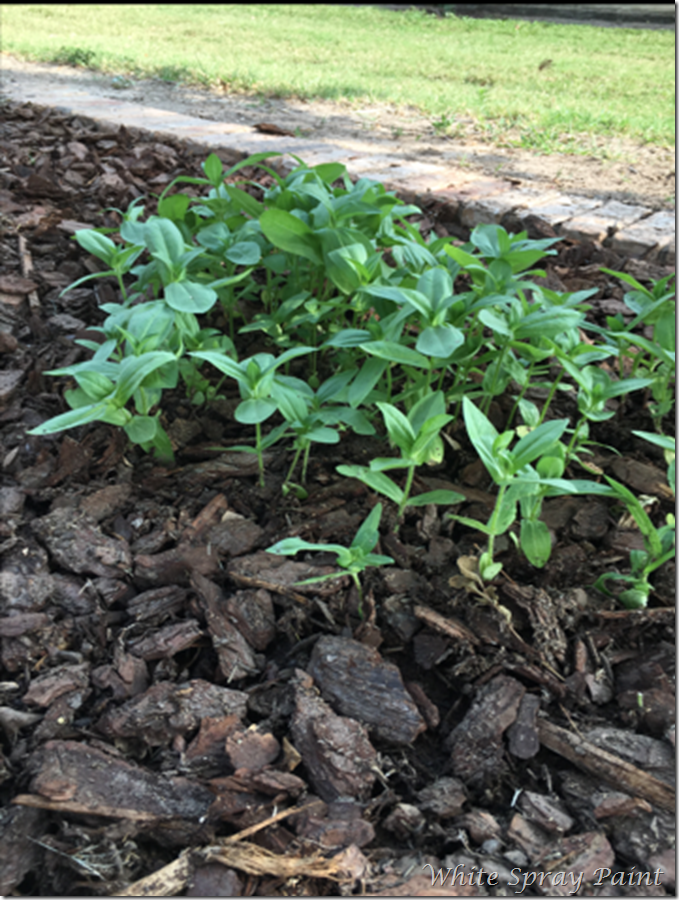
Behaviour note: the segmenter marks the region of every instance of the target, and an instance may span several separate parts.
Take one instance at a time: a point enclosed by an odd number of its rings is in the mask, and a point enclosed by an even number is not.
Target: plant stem
[[[357,589],[359,600],[358,607],[358,611],[360,619],[363,620],[363,592],[361,583],[357,573],[355,572],[350,572],[352,578]]]
[[[574,447],[577,443],[577,439],[579,435],[580,429],[582,425],[585,420],[585,417],[581,417],[576,426],[572,437],[566,450],[566,460],[569,461]]]
[[[492,400],[495,395],[495,389],[507,350],[507,345],[505,344],[502,348],[501,353],[497,361],[493,377],[492,383],[483,403],[482,410],[487,417]]]
[[[308,463],[309,463],[310,449],[311,445],[309,441],[305,446],[302,467],[302,484],[305,485],[306,483]]]
[[[125,288],[121,272],[116,272],[117,279],[123,300],[125,302],[129,299]]]
[[[257,422],[256,425],[256,448],[258,460],[259,474],[259,485],[262,489],[265,487],[264,468],[262,446],[261,423]]]
[[[564,374],[564,370],[562,368],[561,370],[553,383],[547,398],[543,406],[538,422],[538,426],[542,423],[558,386]]]
[[[283,484],[283,488],[291,481],[292,477],[302,451],[302,447],[300,445],[297,449]]]
[[[403,491],[403,496],[399,506],[399,518],[403,515],[409,496],[415,472],[415,466],[410,466],[407,473],[405,485]]]
[[[508,485],[501,485],[499,488],[495,506],[489,524],[490,533],[488,540],[488,551],[491,561],[493,561],[494,547],[494,541],[496,536],[495,531],[497,520],[503,499],[507,489]]]

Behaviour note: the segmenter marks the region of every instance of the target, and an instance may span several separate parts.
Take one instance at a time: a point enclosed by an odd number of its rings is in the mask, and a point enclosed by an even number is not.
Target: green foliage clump
[[[487,523],[454,514],[452,519],[485,535],[487,542],[475,570],[483,581],[493,580],[502,568],[494,558],[495,538],[508,532],[532,566],[543,567],[551,555],[551,537],[541,515],[545,497],[589,492],[619,499],[635,517],[647,547],[631,557],[632,575],[607,577],[630,583],[621,602],[644,602],[652,589],[647,575],[674,555],[673,522],[656,530],[642,506],[626,488],[609,478],[605,485],[568,475],[590,442],[589,425],[614,416],[611,401],[646,390],[649,414],[658,433],[674,405],[674,292],[667,278],[647,289],[625,274],[615,273],[633,288],[624,301],[634,317],[631,326],[618,316],[595,328],[584,320],[591,291],[558,294],[536,284],[537,263],[552,251],[553,240],[533,241],[494,225],[477,225],[464,247],[449,238],[424,238],[410,219],[420,211],[368,179],[351,182],[342,164],[298,165],[284,177],[265,164],[269,154],[257,154],[226,171],[214,153],[203,164],[204,178],[179,177],[162,193],[153,216],[137,201],[122,213],[116,235],[90,229],[76,233],[78,245],[104,263],[104,269],[74,283],[110,276],[117,281],[121,300],[103,305],[102,343],[79,339],[91,357],[46,374],[68,376],[76,383],[63,395],[70,409],[31,431],[42,436],[98,420],[124,429],[130,441],[169,465],[175,460],[172,444],[163,424],[163,395],[182,386],[192,404],[210,404],[230,382],[241,394],[233,418],[246,428],[254,426],[254,443],[235,448],[257,455],[260,485],[265,483],[264,449],[286,441],[293,458],[282,488],[303,500],[311,450],[317,444],[337,444],[346,429],[367,437],[380,430],[398,455],[376,455],[367,466],[339,465],[339,474],[356,478],[397,505],[397,521],[411,508],[435,503],[453,508],[465,499],[454,490],[415,491],[417,471],[442,462],[451,429],[461,424],[497,488],[497,502]],[[349,550],[337,560],[357,581],[360,565],[379,565],[365,548],[377,533],[381,511],[377,506]],[[267,171],[273,182],[259,200],[233,180],[240,169],[253,164]],[[498,433],[488,416],[493,399],[509,393],[514,401],[506,431]],[[549,418],[557,390],[575,394],[576,421]],[[242,334],[257,335],[263,349],[241,360],[237,354]],[[276,552],[316,548],[298,541],[278,544]],[[583,344],[579,329],[592,328],[601,341]],[[535,387],[547,393],[540,409],[528,397]],[[598,364],[617,356],[617,375]],[[631,329],[643,323],[652,335],[640,336]],[[193,194],[173,190],[182,183],[193,186]],[[405,469],[404,481],[385,473]],[[664,434],[650,436],[667,450]],[[214,324],[226,318],[229,334]]]

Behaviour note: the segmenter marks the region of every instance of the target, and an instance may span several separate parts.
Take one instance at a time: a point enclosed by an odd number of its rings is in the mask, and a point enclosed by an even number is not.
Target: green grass
[[[595,138],[616,136],[665,146],[674,144],[674,32],[662,31],[430,16],[416,10],[396,12],[374,7],[277,5],[20,5],[2,5],[3,50],[29,59],[79,65],[105,72],[224,87],[264,96],[314,98],[417,107],[441,125],[437,130],[454,133],[456,116],[472,116],[494,141],[510,140],[541,152],[579,152]],[[539,64],[548,59],[553,63],[539,71]]]

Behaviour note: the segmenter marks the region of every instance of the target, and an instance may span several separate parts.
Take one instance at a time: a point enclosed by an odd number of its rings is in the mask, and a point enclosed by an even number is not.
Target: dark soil
[[[176,446],[177,468],[162,469],[109,426],[97,424],[46,439],[25,432],[64,409],[64,381],[42,373],[83,357],[73,339],[102,321],[99,305],[116,299],[115,283],[92,281],[60,297],[63,287],[98,267],[70,238],[82,224],[116,227],[117,213],[140,195],[150,198],[179,174],[199,175],[206,150],[124,130],[104,134],[95,124],[32,106],[4,105],[0,139],[0,893],[16,896],[81,895],[294,896],[372,894],[387,896],[583,895],[594,896],[671,896],[674,886],[674,563],[658,569],[650,607],[628,612],[591,588],[602,571],[628,571],[630,549],[641,546],[641,537],[612,504],[586,496],[548,501],[544,516],[556,539],[552,559],[542,571],[529,566],[507,541],[498,545],[504,569],[490,600],[466,591],[461,573],[483,536],[452,522],[441,508],[412,509],[395,537],[393,508],[383,518],[380,552],[391,554],[396,565],[366,571],[362,616],[348,578],[299,587],[301,579],[333,571],[331,556],[274,557],[262,551],[285,536],[345,544],[377,500],[365,487],[336,475],[337,464],[361,462],[372,447],[355,437],[311,456],[308,499],[301,502],[279,492],[290,459],[284,450],[271,450],[265,489],[258,488],[250,455],[207,449],[244,441],[229,398],[206,410],[190,407],[180,395],[169,399],[165,424]],[[632,428],[653,430],[642,398],[633,398],[593,435],[601,443],[592,462],[648,499],[658,524],[674,508],[661,452],[631,435]],[[562,291],[598,287],[591,314],[595,321],[624,308],[620,283],[599,271],[600,266],[629,272],[646,282],[668,272],[594,245],[562,241],[548,264],[547,284]],[[460,514],[482,518],[493,506],[492,486],[459,427],[449,434],[463,448],[417,479],[417,491],[449,486],[465,495]],[[445,208],[429,200],[420,219],[421,230],[447,234]],[[457,868],[456,887],[432,885],[431,872]],[[504,425],[511,400],[491,410],[497,425]]]

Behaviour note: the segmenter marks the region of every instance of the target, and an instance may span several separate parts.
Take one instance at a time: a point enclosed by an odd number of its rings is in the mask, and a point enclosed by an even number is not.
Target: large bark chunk
[[[259,669],[252,648],[232,622],[222,590],[214,583],[196,572],[192,576],[192,584],[202,601],[211,638],[219,660],[219,667],[227,683],[244,678],[257,673]]]
[[[451,759],[453,771],[466,783],[472,785],[482,785],[488,777],[499,774],[502,765],[503,751],[502,734],[515,721],[520,702],[525,692],[524,686],[511,677],[500,675],[482,689],[461,723],[451,733],[446,742],[452,749]]]
[[[32,791],[49,801],[73,803],[90,809],[95,814],[107,810],[129,810],[161,818],[183,817],[189,819],[198,819],[205,815],[213,799],[212,793],[206,788],[185,778],[170,778],[147,770],[96,748],[74,741],[54,741],[47,743],[34,754],[30,761],[30,767],[35,773],[31,786]]]
[[[329,802],[341,797],[366,799],[369,795],[375,780],[374,767],[377,755],[367,736],[366,729],[353,719],[337,715],[310,687],[303,684],[296,688],[296,706],[291,728],[294,743],[304,762],[312,785],[321,798]]]
[[[44,543],[56,561],[71,572],[118,578],[131,571],[131,555],[127,542],[103,534],[94,520],[88,515],[82,512],[65,508],[58,508],[47,515],[35,520],[31,524],[32,529]]]
[[[409,744],[427,727],[412,699],[404,687],[399,670],[394,664],[385,662],[379,652],[348,638],[324,636],[315,645],[308,671],[317,683],[324,697],[338,711],[361,721],[379,738],[394,744]]]
[[[119,737],[137,738],[152,746],[168,745],[174,737],[195,730],[204,717],[221,717],[232,714],[243,717],[246,710],[247,696],[242,692],[220,687],[199,679],[178,685],[168,682],[159,683],[138,697],[129,701],[119,708],[108,710],[98,722],[99,731],[112,738]]]

